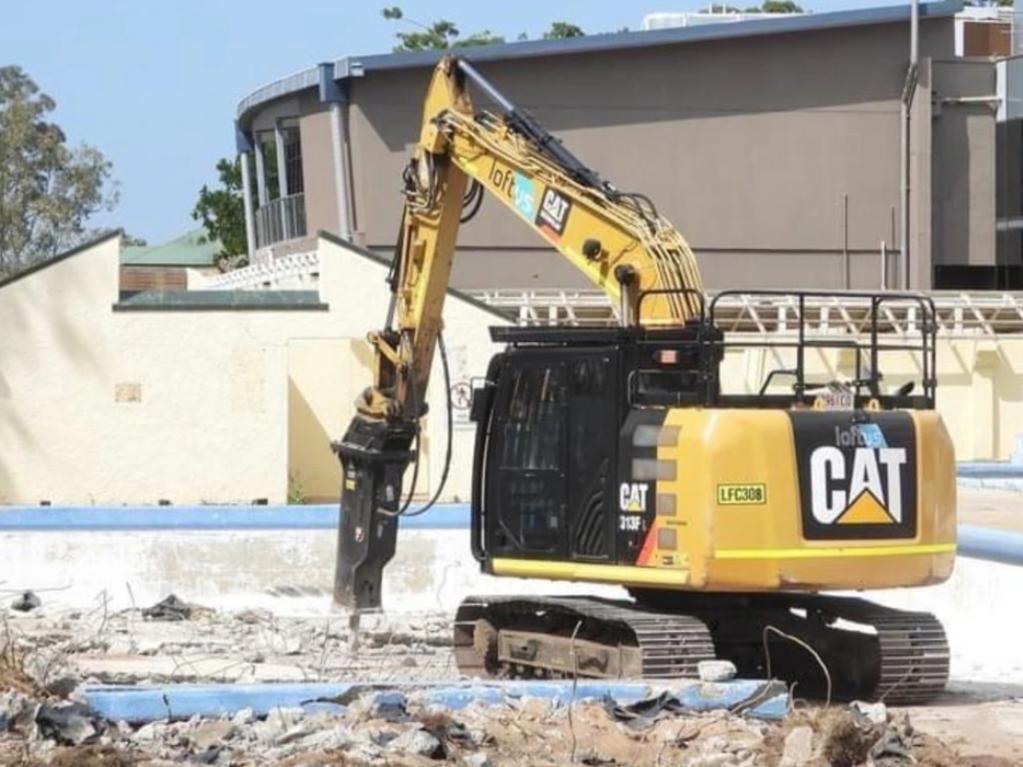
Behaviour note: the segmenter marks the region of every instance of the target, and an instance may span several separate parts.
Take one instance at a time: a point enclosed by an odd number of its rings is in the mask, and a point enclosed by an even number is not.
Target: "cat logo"
[[[540,208],[537,214],[535,223],[549,234],[557,236],[563,234],[571,206],[571,202],[552,188],[546,188],[543,195]]]
[[[851,466],[847,465],[846,454],[835,446],[820,446],[812,452],[810,462],[813,518],[822,524],[897,524],[902,522],[902,472],[907,462],[906,448],[880,448],[858,447],[854,449]]]
[[[622,512],[637,513],[644,513],[647,508],[647,500],[649,485],[646,483],[622,483],[620,487],[620,509]]]
[[[897,412],[871,414],[869,422],[864,416],[826,412],[791,413],[797,454],[804,537],[813,540],[909,538],[916,533],[916,508],[915,427],[910,414]]]

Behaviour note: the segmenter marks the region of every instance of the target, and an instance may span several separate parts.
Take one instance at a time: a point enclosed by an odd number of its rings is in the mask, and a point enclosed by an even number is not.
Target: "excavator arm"
[[[402,478],[414,455],[434,353],[442,327],[442,314],[460,224],[474,213],[486,192],[504,204],[613,300],[623,325],[684,325],[702,312],[702,285],[695,258],[682,236],[642,194],[621,192],[583,164],[528,113],[515,106],[464,60],[447,56],[436,67],[425,101],[419,141],[404,175],[405,207],[390,281],[392,299],[384,329],[368,334],[375,351],[374,384],[357,401],[357,413],[342,440],[334,445],[343,465],[343,477],[335,601],[357,609],[379,607],[382,569],[394,554],[398,518],[409,506],[402,499]],[[495,104],[498,112],[474,112],[468,89],[470,81]]]

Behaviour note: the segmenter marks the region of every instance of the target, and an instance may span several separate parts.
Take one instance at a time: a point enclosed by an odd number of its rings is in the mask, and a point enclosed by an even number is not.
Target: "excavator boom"
[[[339,603],[355,607],[378,607],[380,570],[393,554],[396,517],[408,506],[401,501],[402,476],[412,458],[434,353],[441,330],[444,299],[449,283],[458,232],[466,205],[475,206],[483,193],[499,200],[612,299],[623,325],[680,326],[699,317],[703,306],[702,283],[694,255],[685,240],[644,195],[620,191],[582,163],[527,112],[514,105],[465,60],[447,56],[436,67],[426,96],[418,143],[404,175],[405,200],[400,237],[393,266],[391,309],[384,329],[368,334],[375,351],[374,385],[359,398],[357,415],[344,438],[334,446],[344,465],[339,561],[335,595]],[[494,103],[498,113],[475,113],[469,94],[470,81]]]

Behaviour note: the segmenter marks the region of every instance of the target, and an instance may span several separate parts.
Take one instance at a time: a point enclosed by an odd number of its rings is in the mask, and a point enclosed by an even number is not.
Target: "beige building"
[[[678,226],[695,248],[709,288],[1023,288],[1023,262],[1018,234],[1020,177],[1019,122],[999,112],[1018,69],[984,54],[957,1],[921,4],[919,68],[908,89],[909,17],[908,5],[484,47],[463,51],[487,78],[563,140],[577,155],[622,189],[643,191]],[[258,255],[293,250],[307,233],[328,230],[388,257],[395,241],[400,205],[400,175],[418,130],[421,101],[437,51],[345,57],[270,83],[243,98],[237,110],[238,146],[249,172],[250,248]],[[584,288],[583,278],[491,199],[461,235],[454,277],[456,286],[469,289]],[[909,247],[903,276],[901,243],[900,115],[904,94],[910,98]],[[491,106],[479,95],[476,106]]]
[[[43,263],[30,271],[0,283],[0,325],[5,331],[0,349],[0,503],[106,504],[171,502],[176,503],[337,500],[340,473],[329,443],[343,434],[356,395],[370,380],[365,332],[385,316],[387,295],[383,287],[386,264],[327,235],[318,239],[319,281],[316,290],[148,292],[122,300],[118,290],[119,237],[111,236]],[[466,382],[471,371],[483,370],[493,350],[486,327],[503,320],[473,301],[452,294],[447,304],[446,321],[455,382]],[[442,455],[445,436],[443,385],[434,385],[430,393],[431,413],[425,429],[426,457],[419,492],[430,492],[440,472],[429,464],[432,454]],[[460,425],[454,430],[455,461],[448,498],[466,494],[473,433]]]
[[[0,283],[0,463],[0,503],[120,504],[335,501],[340,473],[329,443],[341,436],[353,412],[352,402],[369,380],[370,351],[363,338],[384,317],[386,261],[328,234],[320,234],[301,262],[315,281],[300,289],[219,290],[214,278],[187,291],[141,293],[125,298],[118,291],[119,245],[116,235],[97,241]],[[938,401],[961,460],[1007,458],[1023,425],[1023,300],[1006,296],[939,296]],[[453,291],[446,305],[445,332],[456,393],[482,374],[497,347],[489,340],[488,327],[507,320],[468,295]],[[739,296],[723,315],[730,341],[774,338],[795,332],[786,307]],[[439,369],[433,372],[418,495],[432,493],[439,479],[446,438],[444,380]],[[730,349],[721,372],[729,391],[756,392],[771,369],[792,364],[762,348]],[[456,396],[452,473],[443,500],[468,499],[474,433],[463,398]],[[858,309],[848,302],[813,310],[810,332],[856,336]],[[808,377],[819,381],[851,378],[852,356],[816,350],[808,356]],[[892,387],[918,375],[919,360],[907,353],[884,357],[885,382]],[[886,327],[895,341],[918,332],[917,317],[894,315]],[[267,277],[256,264],[233,275],[236,281],[248,276],[258,288]],[[291,271],[281,281],[297,279]]]

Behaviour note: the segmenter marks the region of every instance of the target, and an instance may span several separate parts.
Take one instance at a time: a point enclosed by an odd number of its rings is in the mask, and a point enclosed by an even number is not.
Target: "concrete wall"
[[[180,530],[113,532],[94,530],[40,532],[13,530],[0,531],[0,545],[6,589],[33,589],[41,595],[47,611],[93,609],[102,602],[112,611],[149,605],[171,593],[187,601],[222,610],[271,609],[278,615],[319,615],[329,624],[346,618],[330,608],[337,534],[332,530],[272,530],[227,529],[206,531]],[[943,623],[951,641],[953,678],[1007,682],[1020,679],[1023,669],[1015,628],[1019,613],[1011,608],[1023,587],[1023,569],[960,558],[950,581],[937,586],[874,592],[868,598],[895,608],[932,611]],[[401,529],[395,558],[385,570],[383,590],[384,615],[362,619],[380,622],[431,612],[451,613],[463,598],[476,594],[574,594],[621,599],[625,590],[612,586],[484,576],[470,554],[469,530]],[[185,662],[202,663],[195,649]],[[106,567],[94,566],[100,560],[110,560]]]
[[[338,314],[337,325],[345,328],[345,338],[291,338],[288,343],[289,406],[288,427],[289,472],[294,489],[307,501],[336,500],[340,483],[339,461],[329,452],[329,440],[340,438],[352,414],[351,404],[372,379],[372,353],[365,339],[366,331],[377,328],[385,316],[389,295],[384,285],[386,265],[361,257],[345,257],[345,248],[336,242],[320,239],[320,261],[336,267],[343,262],[343,278],[330,283],[343,289],[321,288],[321,294]],[[444,334],[447,345],[453,386],[470,384],[470,378],[482,376],[497,346],[489,340],[489,326],[507,323],[486,310],[449,296],[444,309]],[[417,493],[423,497],[432,493],[442,471],[447,436],[444,381],[439,354],[435,357],[428,395],[429,413],[423,421],[424,440]],[[474,430],[466,421],[467,411],[457,411],[453,439],[453,459],[444,497],[453,500],[467,500],[470,490]]]
[[[385,266],[330,239],[320,238],[321,296],[329,311],[111,311],[117,300],[118,245],[112,238],[0,288],[0,327],[5,329],[0,351],[0,503],[154,503],[163,498],[178,503],[250,501],[257,498],[331,501],[336,498],[340,471],[328,443],[340,437],[351,415],[354,396],[369,380],[369,352],[363,338],[383,318],[386,306]],[[939,403],[961,460],[1007,458],[1023,425],[1023,337],[941,339],[939,343]],[[454,386],[461,386],[482,373],[495,350],[486,329],[500,320],[473,304],[451,297],[444,317]],[[425,422],[420,496],[433,492],[440,475],[446,437],[443,384],[438,358],[429,395],[430,413]],[[792,365],[784,359],[775,362],[762,351],[730,351],[723,374],[732,391],[756,391],[770,367]],[[469,494],[473,432],[463,409],[456,414],[452,470],[444,499],[466,499]],[[894,387],[917,374],[917,362],[906,354],[881,361],[887,384]],[[810,378],[851,376],[850,360],[810,354]]]
[[[976,101],[996,94],[995,69],[988,60],[935,60],[931,66],[933,99],[931,163],[932,173],[932,255],[934,264],[950,264],[988,266],[996,263],[996,163],[991,161],[996,155],[995,101]]]
[[[337,192],[334,175],[334,159],[330,112],[323,109],[323,105],[310,96],[302,100],[302,115],[299,120],[300,140],[301,144],[307,231],[313,233],[324,230],[338,233],[340,226],[337,203]]]
[[[114,237],[0,288],[0,326],[5,329],[0,351],[0,503],[156,503],[160,498],[182,503],[250,501],[261,497],[278,504],[288,497],[289,475],[301,478],[307,494],[337,498],[337,466],[329,452],[329,440],[338,438],[352,411],[352,394],[365,379],[365,372],[335,357],[383,320],[385,308],[384,266],[329,241],[321,239],[321,297],[330,311],[112,311],[117,299],[119,245]],[[496,319],[486,312],[452,298],[447,316],[451,335],[472,348],[466,369],[483,369],[490,352],[485,328]],[[427,426],[426,451],[443,444],[443,423],[433,416]],[[462,466],[468,466],[469,432],[456,433],[455,453]],[[463,471],[454,473],[447,497],[466,495],[469,483]],[[432,413],[443,413],[442,386],[430,390]],[[422,491],[431,490],[438,476],[426,466]]]
[[[905,26],[891,24],[755,38],[692,43],[637,50],[486,63],[485,74],[517,103],[529,109],[579,156],[621,188],[645,191],[690,240],[709,287],[879,287],[881,240],[897,247],[892,218],[899,205],[899,98],[903,83],[907,43]],[[913,177],[920,227],[912,239],[920,256],[914,269],[914,287],[930,287],[931,215],[949,229],[961,222],[962,197],[969,197],[969,226],[950,248],[982,264],[994,260],[993,228],[994,202],[987,193],[985,176],[994,174],[994,116],[967,106],[935,128],[944,158],[954,168],[970,167],[967,176],[950,174],[932,194],[929,72],[918,96],[914,127],[916,163]],[[401,200],[395,185],[416,134],[428,68],[378,72],[351,82],[350,116],[356,228],[368,246],[390,252]],[[487,200],[479,216],[463,229],[455,271],[455,284],[465,287],[583,286],[583,278],[551,255],[542,242],[494,200]],[[921,55],[950,58],[955,44],[952,18],[923,20]],[[962,77],[951,65],[943,65],[940,88],[954,95]]]

